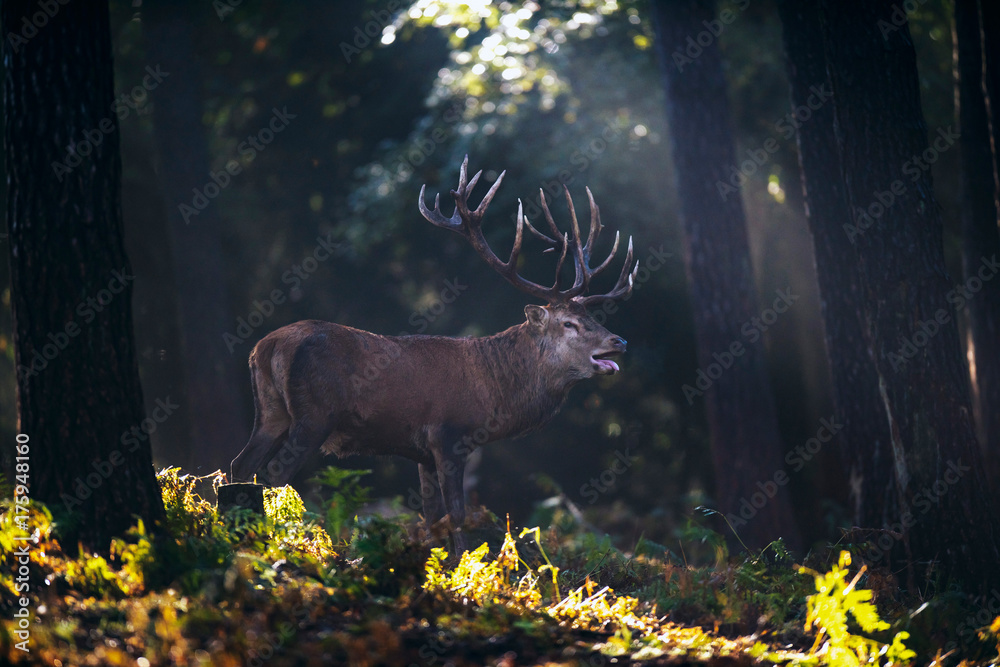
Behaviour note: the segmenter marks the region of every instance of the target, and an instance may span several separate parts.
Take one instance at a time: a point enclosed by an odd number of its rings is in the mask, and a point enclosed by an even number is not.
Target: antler
[[[523,207],[519,199],[515,239],[508,261],[504,263],[489,247],[481,228],[482,220],[506,173],[502,172],[475,210],[470,210],[468,200],[483,171],[477,172],[470,181],[467,174],[468,160],[467,155],[461,167],[458,188],[451,191],[455,204],[455,213],[447,219],[440,210],[440,195],[435,196],[434,210],[428,209],[425,203],[425,186],[420,187],[419,212],[431,223],[458,233],[465,237],[484,260],[509,282],[522,291],[553,304],[575,301],[586,307],[605,300],[625,298],[631,293],[638,265],[633,266],[633,250],[631,237],[622,272],[614,288],[606,294],[584,296],[591,279],[609,265],[618,249],[619,237],[617,233],[611,253],[600,265],[593,269],[589,267],[593,247],[602,229],[599,210],[589,189],[587,193],[591,210],[590,228],[586,244],[581,245],[579,227],[574,206],[568,190],[564,187],[571,219],[571,235],[559,231],[548,208],[544,192],[540,190],[542,207],[553,238],[536,230],[523,214]],[[521,277],[516,271],[525,225],[532,234],[553,246],[546,251],[558,250],[560,255],[556,268],[554,284],[550,287],[545,287]],[[576,273],[573,285],[568,290],[560,290],[560,273],[567,254],[572,254]]]

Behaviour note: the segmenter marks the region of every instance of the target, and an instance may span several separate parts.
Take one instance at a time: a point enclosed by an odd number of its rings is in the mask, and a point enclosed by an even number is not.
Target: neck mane
[[[545,364],[545,343],[542,337],[533,333],[526,322],[493,335],[475,339],[477,351],[484,369],[489,391],[493,398],[492,404],[510,416],[503,423],[504,437],[513,437],[538,428],[546,423],[558,412],[573,384]]]

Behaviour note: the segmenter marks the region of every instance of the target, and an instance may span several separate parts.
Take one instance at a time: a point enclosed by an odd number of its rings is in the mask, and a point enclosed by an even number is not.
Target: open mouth
[[[597,372],[603,374],[614,374],[620,370],[618,364],[609,357],[616,356],[621,353],[617,351],[613,351],[592,355],[591,359]]]

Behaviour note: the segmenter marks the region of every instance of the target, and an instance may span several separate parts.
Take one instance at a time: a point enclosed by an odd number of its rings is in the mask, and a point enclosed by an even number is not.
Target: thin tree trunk
[[[900,533],[911,562],[921,568],[910,573],[921,579],[941,571],[978,589],[996,581],[998,555],[993,503],[986,491],[981,457],[973,428],[967,369],[960,351],[953,287],[944,265],[941,214],[933,193],[930,165],[958,140],[953,128],[934,128],[930,144],[922,113],[914,49],[905,17],[892,0],[822,0],[825,42],[834,95],[837,137],[852,220],[844,230],[854,245],[861,268],[866,342],[876,366],[881,409],[890,428],[897,510],[894,522],[884,526]]]
[[[864,303],[855,251],[842,229],[851,218],[841,170],[839,149],[834,132],[834,112],[822,34],[819,0],[781,0],[778,5],[782,23],[793,108],[808,109],[797,131],[800,167],[808,221],[813,238],[828,361],[832,380],[835,415],[843,426],[836,438],[850,478],[853,521],[862,526],[882,526],[891,517],[885,512],[895,506],[895,494],[890,470],[892,461],[888,424],[880,408],[876,367],[865,342],[861,316]]]
[[[12,297],[18,392],[19,431],[30,438],[30,487],[32,499],[47,502],[56,513],[72,510],[78,538],[90,549],[107,552],[110,538],[127,530],[137,514],[151,524],[164,515],[148,444],[127,437],[143,420],[143,403],[132,334],[131,269],[123,247],[120,202],[121,168],[117,117],[112,110],[114,91],[108,3],[78,2],[57,5],[53,16],[42,13],[35,0],[6,0],[2,7],[3,34],[22,37],[3,39],[8,221],[11,245]]]
[[[742,334],[741,327],[759,314],[744,213],[739,193],[720,194],[717,184],[729,182],[729,166],[736,164],[726,86],[720,53],[714,40],[689,62],[674,57],[675,52],[687,56],[688,40],[707,30],[705,23],[715,20],[714,3],[707,0],[675,0],[653,3],[667,102],[667,116],[671,134],[684,233],[687,272],[691,288],[700,367],[713,382],[704,392],[715,473],[717,502],[749,546],[758,548],[781,536],[791,545],[799,545],[799,535],[791,508],[776,414],[767,371],[763,340]]]
[[[193,189],[217,188],[210,176],[211,161],[207,146],[207,130],[201,120],[204,112],[200,65],[194,53],[193,26],[189,17],[195,9],[189,2],[176,5],[157,0],[147,6],[146,32],[150,59],[170,73],[171,94],[157,97],[153,127],[159,154],[159,179],[167,206],[167,221],[173,259],[182,337],[173,353],[179,357],[185,378],[180,410],[188,416],[193,433],[175,449],[175,462],[203,475],[220,468],[227,471],[231,460],[248,438],[251,425],[238,389],[248,382],[245,349],[234,356],[223,341],[223,333],[235,333],[236,319],[231,310],[226,281],[226,258],[221,241],[223,230],[218,201],[210,201],[204,209],[185,220],[179,208],[180,204],[192,205]],[[215,170],[231,182],[232,177],[223,166]]]
[[[955,47],[958,94],[961,162],[960,196],[963,248],[963,267],[972,344],[970,363],[974,371],[974,404],[979,436],[991,478],[995,483],[1000,450],[1000,362],[1000,279],[982,279],[991,274],[986,263],[1000,261],[1000,239],[993,160],[990,138],[990,124],[984,89],[983,41],[978,0],[955,0]]]

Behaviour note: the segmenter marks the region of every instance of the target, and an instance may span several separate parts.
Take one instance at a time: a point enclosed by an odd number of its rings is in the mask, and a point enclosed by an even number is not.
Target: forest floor
[[[862,564],[841,546],[808,555],[800,566],[778,541],[755,555],[730,556],[721,535],[705,529],[686,533],[681,556],[643,538],[627,552],[614,547],[611,538],[583,529],[557,498],[547,505],[548,527],[513,531],[482,508],[472,512],[466,530],[476,548],[458,557],[430,545],[446,543],[444,535],[428,535],[414,515],[354,517],[365,497],[355,475],[331,469],[324,478],[332,493],[326,505],[311,513],[291,487],[267,491],[265,517],[239,509],[221,515],[196,492],[198,480],[171,468],[160,473],[167,523],[155,534],[140,522],[127,536],[115,541],[106,557],[70,551],[59,542],[59,525],[45,507],[35,506],[30,515],[30,621],[20,624],[17,551],[23,544],[10,501],[0,507],[0,663],[62,665],[504,665],[768,665],[997,664],[1000,647],[1000,621],[992,598],[975,605],[958,593],[904,600],[892,573]]]

